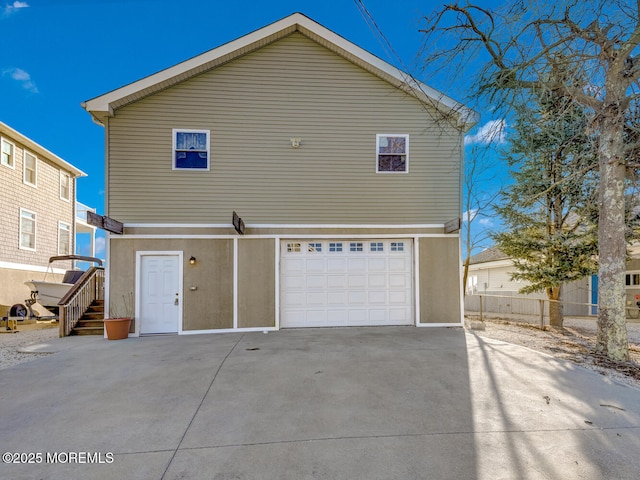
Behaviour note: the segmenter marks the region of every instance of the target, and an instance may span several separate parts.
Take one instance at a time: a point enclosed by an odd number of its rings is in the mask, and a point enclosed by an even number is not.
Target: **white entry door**
[[[412,280],[413,276],[412,241],[408,239],[370,239],[364,240],[305,240],[281,241],[281,327],[365,326],[382,325],[409,325],[414,323],[413,312]]]
[[[140,319],[140,334],[146,334],[177,333],[182,305],[179,274],[180,263],[178,255],[141,255],[140,260],[140,307],[139,311]]]

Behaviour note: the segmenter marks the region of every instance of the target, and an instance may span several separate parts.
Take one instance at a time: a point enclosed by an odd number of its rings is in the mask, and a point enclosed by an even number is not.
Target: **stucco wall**
[[[275,239],[240,239],[238,243],[238,326],[242,328],[253,327],[275,327],[275,255],[276,243]]]
[[[460,247],[458,237],[424,238],[419,239],[420,283],[420,323],[461,323],[460,278]]]

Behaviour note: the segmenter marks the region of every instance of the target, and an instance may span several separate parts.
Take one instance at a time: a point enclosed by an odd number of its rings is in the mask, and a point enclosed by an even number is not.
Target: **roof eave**
[[[102,125],[107,117],[113,116],[115,109],[180,82],[205,71],[244,55],[297,31],[357,65],[404,90],[448,116],[452,115],[456,126],[466,131],[479,121],[478,114],[442,93],[414,79],[414,78],[300,13],[296,13],[204,53],[132,83],[82,103],[83,108],[93,115],[94,121]]]
[[[0,122],[0,134],[4,133],[5,135],[14,139],[24,145],[29,150],[35,153],[40,157],[46,158],[73,175],[75,177],[82,177],[87,176],[87,174],[60,157],[16,130],[2,122]]]

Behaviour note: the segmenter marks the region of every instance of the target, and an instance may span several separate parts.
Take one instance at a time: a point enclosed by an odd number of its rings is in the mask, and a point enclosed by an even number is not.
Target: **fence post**
[[[480,318],[481,323],[483,320],[483,299],[482,295],[479,295],[479,300]]]
[[[540,329],[543,330],[544,330],[544,304],[545,300],[543,299],[539,299],[540,305]]]

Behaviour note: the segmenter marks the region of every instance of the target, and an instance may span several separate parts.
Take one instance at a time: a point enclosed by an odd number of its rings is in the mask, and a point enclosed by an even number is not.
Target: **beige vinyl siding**
[[[108,123],[108,214],[121,221],[160,223],[229,223],[234,209],[249,223],[373,223],[377,224],[442,223],[460,215],[460,131],[434,123],[435,110],[296,32],[273,44],[116,111]],[[172,171],[172,132],[174,128],[211,130],[211,167],[209,171]],[[376,174],[376,134],[410,134],[409,174]],[[301,146],[295,150],[289,143],[292,137],[302,138]]]

